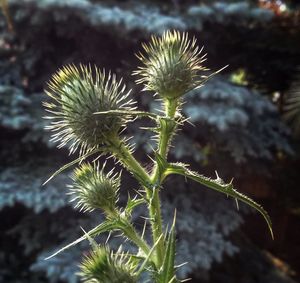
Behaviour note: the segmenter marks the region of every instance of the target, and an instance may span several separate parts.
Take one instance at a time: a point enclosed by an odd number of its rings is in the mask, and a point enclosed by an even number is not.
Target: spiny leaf
[[[216,179],[209,178],[192,171],[187,168],[182,164],[170,164],[164,174],[165,177],[171,174],[177,174],[182,175],[186,177],[204,185],[212,189],[228,195],[245,203],[257,210],[264,218],[267,223],[272,239],[274,239],[271,220],[268,214],[263,207],[250,198],[240,193],[233,188],[232,182],[226,184],[218,175]]]
[[[154,251],[156,247],[160,241],[163,235],[162,233],[154,244],[144,261],[141,265],[138,271],[137,272],[138,277],[145,269],[146,265],[150,262],[151,262],[151,258],[152,254]]]
[[[153,113],[142,111],[124,110],[111,110],[109,111],[95,112],[94,115],[119,115],[132,116],[143,117],[147,117],[151,119],[157,119],[158,115],[157,115]]]
[[[163,176],[162,175],[165,169],[166,168],[168,167],[168,163],[165,158],[163,158],[156,150],[155,152],[155,160],[158,167],[159,172],[159,176]]]
[[[85,154],[86,155],[81,156],[78,158],[63,166],[51,175],[43,184],[43,186],[45,185],[52,179],[70,167],[76,164],[77,163],[79,163],[86,159],[88,157],[100,151],[98,150],[100,149],[96,149],[92,151]]]
[[[129,214],[131,214],[134,208],[140,205],[145,203],[145,199],[143,198],[137,198],[137,196],[132,199],[131,199],[129,195],[128,200],[125,208],[125,212]]]
[[[67,245],[56,252],[50,256],[44,259],[47,260],[70,248],[71,247],[76,245],[84,240],[88,239],[88,237],[94,237],[102,233],[113,230],[114,229],[118,229],[118,227],[116,223],[115,222],[111,222],[105,221],[88,232],[84,235],[73,242]]]
[[[175,226],[175,217],[177,216],[174,216],[174,221],[172,226],[168,234],[168,236],[166,242],[166,249],[162,267],[160,272],[162,276],[162,280],[159,282],[164,283],[175,283],[176,281],[175,266],[175,257],[176,247]]]

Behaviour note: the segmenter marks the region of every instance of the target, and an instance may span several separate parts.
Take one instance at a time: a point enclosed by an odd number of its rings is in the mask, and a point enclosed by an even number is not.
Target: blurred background
[[[234,200],[181,178],[169,180],[162,194],[165,223],[171,221],[175,206],[178,212],[177,228],[178,232],[177,257],[178,263],[189,262],[178,270],[181,277],[192,277],[192,282],[215,283],[291,283],[300,281],[300,171],[300,6],[298,0],[250,0],[246,1],[154,0],[145,1],[131,0],[0,0],[0,156],[0,282],[12,283],[77,283],[77,265],[89,245],[85,242],[48,261],[43,259],[60,247],[82,235],[80,226],[87,230],[103,220],[99,212],[84,215],[74,210],[69,202],[66,186],[70,182],[68,170],[43,187],[42,183],[58,168],[76,156],[68,156],[68,150],[57,150],[54,144],[49,142],[49,133],[44,131],[45,121],[41,101],[46,99],[43,90],[52,73],[66,63],[90,63],[111,70],[124,78],[142,110],[154,110],[157,104],[150,93],[141,93],[131,74],[139,63],[134,55],[151,34],[159,34],[168,29],[187,31],[198,39],[198,43],[208,53],[206,66],[215,71],[228,64],[228,68],[212,79],[203,87],[187,95],[182,111],[196,127],[186,124],[176,137],[170,158],[191,164],[191,168],[214,178],[216,169],[225,180],[234,179],[235,187],[263,205],[273,220],[275,240],[272,241],[263,219],[244,205],[237,211]],[[135,137],[131,140],[136,144],[136,156],[146,167],[149,162],[147,155],[150,151],[148,133],[139,127],[147,125],[147,121],[140,120],[130,125],[125,134]],[[133,192],[137,185],[128,174],[123,173],[121,201],[127,199],[127,190]],[[144,210],[140,208],[135,215],[138,229]],[[110,244],[116,248],[123,239],[115,238]]]

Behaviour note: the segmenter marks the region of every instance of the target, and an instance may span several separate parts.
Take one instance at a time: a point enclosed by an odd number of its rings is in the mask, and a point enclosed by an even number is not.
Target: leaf
[[[151,258],[152,254],[154,251],[156,247],[160,241],[163,235],[162,233],[158,238],[156,242],[155,242],[147,256],[144,261],[141,265],[138,271],[137,270],[137,275],[140,276],[140,275],[145,269],[146,265],[150,262],[151,262]]]
[[[73,242],[67,245],[56,252],[50,256],[44,259],[47,260],[70,248],[70,247],[74,246],[82,241],[91,238],[89,237],[94,237],[102,233],[118,228],[116,224],[117,223],[105,221],[88,232],[84,235]]]
[[[140,205],[145,203],[145,199],[141,198],[137,198],[137,196],[135,196],[132,200],[129,195],[128,198],[128,200],[125,208],[125,212],[129,214],[131,214],[134,208]]]
[[[166,248],[165,255],[164,257],[162,266],[160,271],[161,277],[160,283],[173,283],[177,282],[176,277],[175,270],[175,261],[176,243],[175,228],[175,224],[176,212],[174,216],[174,221],[172,226],[168,234],[166,242]]]
[[[257,210],[264,218],[268,226],[272,239],[274,239],[271,220],[268,214],[263,207],[250,198],[240,193],[233,188],[232,180],[230,183],[226,183],[217,175],[217,179],[212,179],[199,174],[188,169],[186,165],[179,163],[176,164],[169,164],[169,166],[164,173],[164,177],[165,177],[171,174],[175,174],[182,175],[186,177],[204,185],[212,189],[220,192],[230,196],[247,204]]]
[[[43,186],[45,185],[52,179],[70,167],[76,164],[77,163],[82,162],[83,160],[97,152],[99,152],[99,149],[96,149],[76,159],[71,162],[66,164],[59,169],[50,176],[43,184]]]
[[[156,120],[158,116],[159,115],[157,115],[153,113],[143,111],[139,111],[129,110],[130,111],[124,110],[108,110],[110,111],[95,112],[94,115],[118,115],[131,116],[144,117],[148,117],[148,118]]]
[[[168,167],[168,163],[165,158],[162,157],[159,153],[155,151],[155,160],[158,167],[159,177],[160,178],[163,174],[166,168]]]

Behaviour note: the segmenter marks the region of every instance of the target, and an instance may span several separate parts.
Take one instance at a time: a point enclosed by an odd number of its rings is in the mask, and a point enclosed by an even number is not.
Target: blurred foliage
[[[233,73],[230,76],[230,81],[235,84],[240,85],[244,85],[244,86],[248,85],[248,82],[246,76],[246,71],[243,69],[239,69],[237,70]]]
[[[9,8],[7,0],[0,0],[0,7],[6,19],[7,25],[9,30],[12,31],[13,31],[13,26],[9,11]]]

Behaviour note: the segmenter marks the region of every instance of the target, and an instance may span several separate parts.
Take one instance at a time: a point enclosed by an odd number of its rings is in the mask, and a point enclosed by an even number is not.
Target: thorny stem
[[[149,246],[148,245],[145,240],[141,237],[135,229],[134,227],[127,217],[125,217],[116,209],[107,213],[106,214],[107,218],[110,219],[118,219],[119,228],[128,239],[130,240],[147,255],[149,254],[150,250]]]
[[[116,157],[124,166],[124,167],[130,171],[145,188],[147,192],[147,196],[151,192],[150,188],[151,182],[150,176],[148,174],[138,161],[134,157],[127,146],[126,146],[124,142],[117,138],[113,139],[110,146],[111,151]],[[125,220],[124,226],[123,233],[130,239],[135,243],[148,255],[150,250],[147,244],[137,233],[132,224]],[[147,186],[144,186],[146,182]]]
[[[161,128],[161,130],[159,138],[159,142],[158,151],[160,155],[164,158],[166,158],[168,153],[169,145],[168,147],[171,138],[174,132],[174,129],[170,129],[170,125],[165,125],[167,126]],[[175,115],[178,104],[178,100],[165,100],[164,106],[165,108],[165,112],[166,118],[170,119],[169,123],[174,123],[173,119]]]
[[[137,232],[131,223],[126,219],[123,222],[122,220],[122,224],[124,224],[124,228],[122,230],[125,236],[138,246],[137,247],[141,249],[145,254],[146,255],[148,255],[150,251],[150,249],[148,245]]]
[[[161,181],[159,169],[156,163],[151,179],[153,186],[153,190],[152,195],[148,196],[151,201],[149,207],[150,212],[150,216],[152,220],[152,224],[153,242],[156,242],[163,233],[162,227],[161,204],[160,206],[159,190],[161,185]],[[163,158],[167,158],[168,149],[171,137],[172,137],[174,129],[170,130],[167,124],[165,127],[161,127],[159,135],[158,146],[158,152]],[[165,109],[165,116],[170,119],[170,122],[174,123],[173,119],[175,115],[178,104],[178,100],[166,100],[164,105]],[[157,263],[159,267],[161,266],[165,249],[163,239],[161,238],[157,245],[156,253],[157,257]]]
[[[115,137],[111,145],[111,150],[120,161],[140,182],[144,187],[146,191],[147,199],[149,202],[149,209],[152,231],[153,243],[157,242],[155,262],[158,268],[162,265],[163,257],[165,250],[164,242],[161,236],[163,234],[161,208],[159,194],[161,183],[160,173],[157,164],[154,169],[151,177],[134,157],[124,142]],[[161,121],[158,145],[158,152],[163,158],[167,158],[169,144],[175,129],[174,118],[178,104],[178,100],[166,100],[164,105],[165,115]],[[136,234],[133,227],[133,231],[129,230],[125,233],[129,233],[128,237]],[[149,250],[148,245],[146,248],[143,242],[142,244],[141,242],[143,251]],[[136,242],[136,239],[132,240]]]
[[[148,188],[151,184],[151,180],[149,175],[141,165],[134,157],[125,143],[118,138],[114,138],[116,139],[112,139],[112,141],[110,145],[109,146],[111,151],[115,156],[124,166],[127,169],[143,184],[147,183]]]

